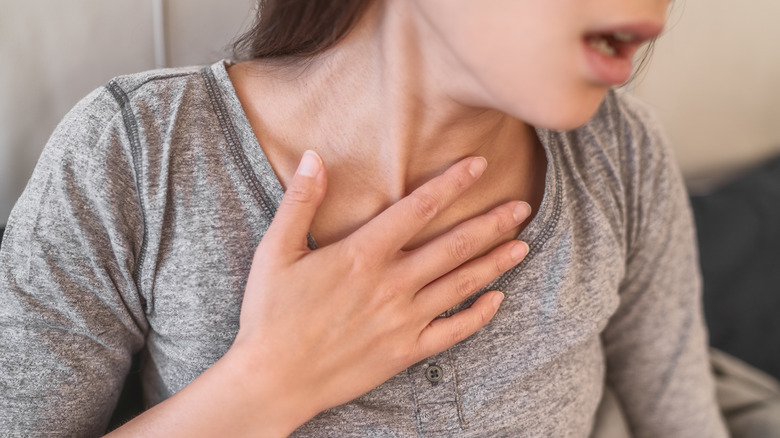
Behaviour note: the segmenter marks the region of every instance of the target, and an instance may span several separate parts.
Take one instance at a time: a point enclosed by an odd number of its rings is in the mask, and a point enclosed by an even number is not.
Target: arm
[[[13,210],[0,254],[0,435],[24,436],[57,435],[94,436],[104,432],[130,366],[132,354],[142,347],[147,328],[142,302],[134,283],[135,253],[140,246],[141,221],[129,158],[117,136],[112,135],[112,118],[118,109],[108,94],[99,90],[83,100],[66,117],[51,137],[24,193]]]
[[[642,128],[628,127],[642,144],[637,148],[646,159],[627,171],[636,182],[629,194],[628,237],[626,273],[620,289],[620,306],[603,334],[607,363],[608,382],[614,387],[628,418],[634,435],[640,437],[714,437],[727,436],[715,402],[714,386],[708,360],[706,330],[703,322],[700,292],[700,279],[694,231],[685,189],[660,130],[651,121],[649,126],[642,120]]]

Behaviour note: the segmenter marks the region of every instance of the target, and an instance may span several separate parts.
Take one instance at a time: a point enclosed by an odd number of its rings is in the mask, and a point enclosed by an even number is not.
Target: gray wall
[[[0,224],[4,224],[14,202],[21,192],[49,135],[63,115],[82,97],[116,75],[155,68],[153,9],[154,0],[0,0],[0,121]],[[250,21],[250,15],[254,2],[250,0],[164,0],[165,45],[170,67],[208,63],[228,56],[226,49],[230,42]]]
[[[166,47],[170,66],[207,63],[226,56],[225,46],[246,24],[254,0],[0,0],[0,195],[0,223],[5,222],[12,205],[24,187],[44,143],[58,121],[77,100],[115,75],[155,68],[152,10],[155,1],[165,3]],[[705,186],[780,150],[780,27],[775,24],[780,18],[779,0],[753,0],[747,4],[728,0],[683,0],[675,2],[669,31],[661,39],[645,79],[633,85],[633,92],[656,108],[676,148],[680,164],[690,183]]]

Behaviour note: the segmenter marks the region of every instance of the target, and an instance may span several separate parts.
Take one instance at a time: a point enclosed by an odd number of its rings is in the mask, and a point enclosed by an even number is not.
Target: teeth
[[[614,47],[610,45],[606,38],[600,37],[589,38],[588,42],[589,46],[595,49],[601,53],[607,56],[612,57],[616,56],[616,51]]]
[[[627,32],[616,32],[611,36],[616,40],[620,42],[627,43],[633,42],[637,37],[635,36],[637,35]]]

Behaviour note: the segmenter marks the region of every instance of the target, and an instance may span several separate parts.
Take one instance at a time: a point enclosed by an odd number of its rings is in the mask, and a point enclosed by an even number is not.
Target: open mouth
[[[639,21],[620,24],[620,23],[598,29],[593,29],[585,34],[582,40],[586,62],[592,75],[600,83],[604,85],[616,85],[624,83],[629,80],[632,73],[634,56],[641,45],[657,37],[663,29],[663,21]]]
[[[589,46],[598,52],[608,57],[614,58],[619,57],[631,56],[641,42],[641,38],[636,34],[629,32],[614,32],[605,34],[595,34],[586,36],[586,41]]]

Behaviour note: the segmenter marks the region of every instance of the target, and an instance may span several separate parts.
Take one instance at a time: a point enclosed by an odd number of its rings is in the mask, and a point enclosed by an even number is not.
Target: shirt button
[[[432,383],[436,383],[440,381],[443,377],[443,372],[442,368],[436,365],[429,365],[425,371],[425,376],[428,381]]]

